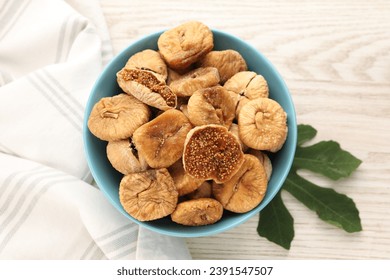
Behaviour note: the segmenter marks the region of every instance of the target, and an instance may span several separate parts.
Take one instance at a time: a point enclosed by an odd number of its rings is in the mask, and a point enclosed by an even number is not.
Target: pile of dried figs
[[[117,81],[123,93],[101,99],[94,106],[88,119],[88,127],[95,136],[107,142],[107,157],[114,168],[124,175],[119,187],[120,202],[128,214],[141,221],[148,221],[170,216],[173,221],[182,225],[195,226],[212,224],[221,219],[224,209],[236,213],[244,213],[256,207],[263,199],[272,170],[271,162],[265,152],[277,152],[284,144],[287,134],[287,114],[277,102],[269,98],[267,81],[259,74],[248,70],[247,65],[241,54],[231,49],[220,51],[213,50],[213,33],[205,24],[191,21],[162,33],[158,40],[158,51],[147,49],[132,55],[124,66],[117,74]]]

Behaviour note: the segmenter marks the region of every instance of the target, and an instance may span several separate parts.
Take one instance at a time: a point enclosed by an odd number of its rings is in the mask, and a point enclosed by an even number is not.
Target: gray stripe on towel
[[[87,257],[93,249],[97,247],[97,246],[94,240],[92,240],[84,252],[81,256],[80,259],[82,260],[87,259]]]
[[[57,92],[60,92],[69,99],[69,103],[72,103],[72,106],[76,107],[81,114],[82,116],[83,114],[84,109],[83,107],[79,101],[71,94],[69,90],[68,90],[63,86],[61,85],[59,81],[52,76],[46,69],[43,69],[42,71],[45,77],[50,81],[53,86],[57,88]]]
[[[4,17],[3,15],[0,20],[0,26],[6,27],[1,31],[0,29],[0,40],[4,38],[12,29],[22,15],[23,13],[31,2],[31,0],[25,1],[14,0],[11,7],[9,9],[6,13]],[[17,7],[17,3],[18,5],[20,2],[20,6]]]
[[[101,245],[105,253],[111,253],[119,250],[125,246],[137,241],[138,233],[138,231],[136,227],[133,231],[125,233],[104,245]]]
[[[40,81],[42,85],[46,88],[48,92],[51,92],[52,96],[56,98],[57,100],[63,104],[66,109],[72,113],[75,117],[79,121],[82,123],[83,119],[83,114],[82,109],[76,110],[69,102],[65,97],[66,95],[61,89],[55,88],[51,85],[49,83],[43,73],[39,72],[36,72],[36,76]],[[68,95],[70,95],[69,92]]]
[[[125,257],[128,258],[131,254],[136,252],[137,246],[136,242],[133,246],[126,250],[116,255],[110,257],[110,259],[116,260],[121,259]]]
[[[114,235],[126,230],[137,226],[137,225],[133,223],[129,223],[114,230],[97,238],[96,241],[99,242],[103,241]]]
[[[0,215],[4,213],[9,206],[12,200],[16,195],[20,188],[19,186],[23,185],[27,179],[31,178],[32,176],[36,175],[41,176],[39,177],[34,179],[36,180],[41,177],[45,175],[45,173],[51,172],[50,171],[50,170],[44,167],[40,167],[34,168],[30,171],[21,172],[19,171],[14,173],[7,177],[2,186],[0,192],[1,192],[1,196],[3,196],[7,189],[7,188],[12,187],[12,189],[6,199],[2,205],[0,205]],[[15,175],[19,175],[20,174],[24,174],[13,184],[11,184],[11,180],[17,176]],[[2,228],[4,228],[4,224],[2,224]]]
[[[6,218],[2,224],[2,231],[4,231],[7,227],[18,214],[21,210],[20,210],[23,206],[25,202],[29,197],[35,188],[39,187],[38,185],[44,180],[49,179],[66,176],[67,175],[57,173],[49,175],[45,174],[41,174],[29,183],[27,189],[26,187],[26,191],[19,195],[19,198],[12,210],[6,217]],[[16,194],[19,189],[14,188],[12,199]],[[1,214],[7,209],[9,205],[4,205],[4,210]],[[23,178],[22,182],[19,183],[23,184],[27,178]],[[11,199],[7,199],[7,204],[10,204]],[[10,195],[12,196],[12,192]]]
[[[1,240],[0,241],[0,252],[4,249],[12,238],[15,233],[16,233],[26,220],[32,212],[39,200],[47,191],[50,187],[56,184],[61,183],[75,181],[78,179],[72,177],[68,178],[55,181],[52,181],[47,183],[42,186],[39,192],[34,195],[26,209],[15,225],[9,230],[5,237]]]
[[[64,108],[59,105],[54,99],[50,92],[47,92],[47,89],[38,84],[32,77],[34,75],[31,75],[27,77],[27,79],[30,83],[32,85],[52,104],[64,118],[68,120],[71,125],[78,131],[81,132],[82,130],[81,122],[77,122],[73,120],[69,114],[64,110]]]
[[[59,34],[58,40],[57,51],[55,61],[55,63],[59,63],[61,61],[63,50],[64,45],[64,41],[66,30],[68,23],[69,22],[71,17],[69,15],[63,22],[60,29]]]

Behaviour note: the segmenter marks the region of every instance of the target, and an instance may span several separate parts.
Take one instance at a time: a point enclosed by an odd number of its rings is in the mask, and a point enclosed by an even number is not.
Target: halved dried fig
[[[129,138],[137,128],[148,121],[150,116],[150,111],[147,105],[146,105],[132,96],[123,93],[110,97],[105,97],[99,100],[94,106],[90,114],[88,121],[88,127],[91,133],[102,140],[108,141],[112,141]]]
[[[133,141],[140,155],[144,157],[149,166],[153,168],[157,168],[168,167],[181,158],[187,133],[189,132],[192,126],[186,116],[181,111],[174,109],[166,111],[154,119],[138,128],[133,135]]]
[[[172,82],[171,81],[170,87],[173,92],[178,96],[190,96],[197,90],[214,86],[218,84],[220,80],[218,70],[213,67],[202,67],[193,70],[189,72]]]
[[[210,198],[200,198],[196,199],[185,201],[178,204],[175,210],[171,215],[171,220],[179,224],[190,226],[199,226],[212,224],[218,221],[222,218],[223,211],[223,207],[217,200]]]
[[[187,173],[184,169],[183,164],[181,158],[167,169],[170,173],[174,181],[175,185],[176,188],[179,194],[179,196],[182,196],[192,192],[198,188],[205,181],[202,179],[198,179],[194,178]]]
[[[183,164],[185,171],[195,178],[206,180],[211,179],[219,183],[227,181],[234,176],[234,175],[240,167],[243,161],[243,153],[240,145],[236,137],[228,131],[226,127],[219,125],[205,125],[193,128],[188,134],[185,141],[183,156]]]
[[[212,87],[198,90],[191,96],[188,102],[188,112],[189,118],[192,123],[197,126],[209,124],[218,124],[223,125],[229,128],[232,123],[235,116],[235,106],[234,101],[230,98],[229,94],[222,86],[219,85]]]
[[[120,87],[127,93],[135,97],[146,104],[157,108],[161,110],[167,110],[176,107],[177,102],[177,98],[176,96],[165,83],[165,82],[158,79],[152,72],[143,70],[131,69],[124,68],[117,73],[117,80]]]
[[[122,140],[112,141],[108,142],[106,149],[107,157],[111,164],[115,169],[121,173],[126,175],[126,174],[139,172],[147,170],[148,166],[144,158],[138,155],[138,151],[136,150],[134,145],[130,139],[124,139]]]
[[[208,53],[198,61],[197,65],[200,67],[213,67],[217,68],[220,75],[220,82],[223,84],[234,75],[239,72],[247,70],[247,65],[244,59],[241,54],[234,50],[225,50],[221,51],[212,51]]]
[[[191,21],[180,25],[172,29],[166,31],[158,38],[158,47],[161,54],[164,59],[169,66],[174,69],[183,69],[188,67],[195,62],[201,57],[213,49],[213,35],[209,27],[200,22],[195,21]]]
[[[168,73],[166,64],[158,52],[150,49],[146,49],[131,56],[126,63],[125,68],[130,69],[135,69],[148,71],[152,72],[156,76],[157,76],[159,80],[166,81]]]
[[[242,107],[238,117],[239,132],[240,138],[246,145],[254,149],[261,150],[267,150],[273,152],[280,150],[286,140],[287,134],[287,114],[280,105],[280,104],[273,100],[268,98],[258,98],[250,101]]]
[[[164,169],[152,169],[142,172],[125,175],[120,182],[119,193],[120,202],[127,213],[139,221],[147,221],[159,219],[171,214],[175,210],[178,199],[178,194],[175,188],[174,183],[167,169],[163,168]]]
[[[264,167],[267,175],[267,180],[269,181],[272,174],[272,163],[269,157],[265,153],[258,150],[250,149],[248,152],[248,153],[257,157]]]
[[[213,196],[223,205],[224,209],[237,213],[244,213],[249,211],[256,207],[263,199],[267,188],[267,176],[264,167],[256,157],[252,155],[246,154],[244,156],[244,161],[237,173],[228,181],[221,184],[213,183]]]
[[[207,198],[211,198],[212,196],[212,184],[207,181],[205,181],[195,190],[187,195],[187,199]]]

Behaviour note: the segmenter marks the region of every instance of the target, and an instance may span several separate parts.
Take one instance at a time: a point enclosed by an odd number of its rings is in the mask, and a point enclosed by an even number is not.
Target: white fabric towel
[[[149,231],[135,224],[114,209],[97,188],[91,185],[92,179],[84,155],[82,139],[82,124],[85,105],[92,87],[103,66],[112,56],[111,45],[98,0],[81,1],[41,0],[0,0],[0,189],[0,259],[189,259],[190,255],[183,239],[164,236]]]

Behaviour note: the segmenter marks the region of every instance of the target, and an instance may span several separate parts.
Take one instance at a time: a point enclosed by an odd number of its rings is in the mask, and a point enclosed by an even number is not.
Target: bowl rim
[[[121,57],[137,44],[141,42],[160,35],[166,30],[157,31],[140,37],[134,40],[115,55],[111,59],[104,67],[96,79],[94,84],[90,92],[85,106],[82,132],[84,152],[91,173],[99,189],[112,206],[129,219],[137,224],[155,232],[170,236],[181,237],[201,237],[214,235],[231,229],[243,223],[263,210],[265,206],[269,204],[275,196],[281,190],[284,183],[292,166],[296,149],[297,139],[297,126],[296,113],[291,94],[284,80],[278,71],[268,58],[263,55],[262,53],[249,43],[234,35],[221,30],[212,28],[213,35],[226,36],[231,40],[236,41],[255,53],[265,62],[267,67],[279,81],[283,91],[287,93],[287,102],[290,106],[290,114],[288,120],[292,127],[289,126],[287,137],[291,138],[292,150],[289,157],[286,159],[288,168],[284,169],[282,173],[279,177],[279,184],[275,190],[267,196],[267,201],[261,203],[253,209],[245,213],[236,216],[234,220],[228,224],[208,230],[191,232],[181,232],[177,230],[171,230],[159,228],[146,222],[139,221],[132,217],[117,205],[117,202],[113,200],[104,187],[99,175],[93,166],[93,161],[88,150],[87,135],[90,133],[87,125],[90,112],[93,106],[91,104],[94,94],[98,89],[99,81],[109,73],[114,64],[121,60]]]

